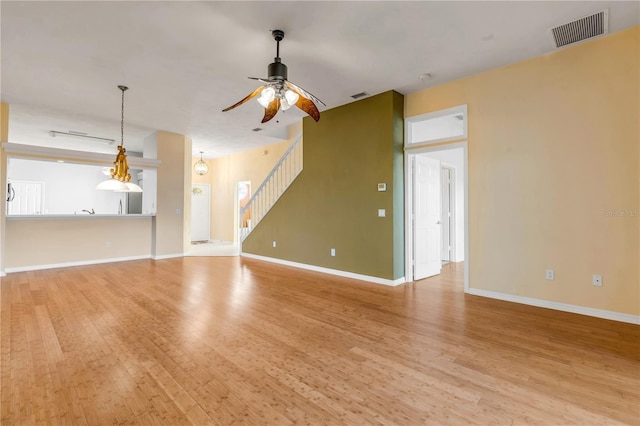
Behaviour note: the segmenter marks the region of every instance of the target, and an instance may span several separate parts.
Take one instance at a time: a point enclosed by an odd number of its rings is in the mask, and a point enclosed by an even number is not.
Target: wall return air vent
[[[608,33],[608,9],[556,27],[551,29],[552,34],[556,48],[558,48],[599,36]]]

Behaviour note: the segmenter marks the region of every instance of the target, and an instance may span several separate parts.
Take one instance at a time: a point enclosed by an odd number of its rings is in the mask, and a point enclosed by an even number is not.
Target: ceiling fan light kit
[[[279,110],[285,111],[294,105],[309,115],[317,122],[320,118],[320,113],[315,103],[318,102],[325,106],[323,102],[313,95],[288,80],[287,66],[281,60],[279,56],[279,43],[284,39],[284,32],[281,30],[273,30],[272,35],[277,44],[275,61],[268,65],[268,78],[262,78],[248,77],[251,79],[266,83],[257,89],[239,102],[223,110],[225,112],[235,108],[243,104],[256,96],[260,95],[257,99],[258,103],[265,108],[265,113],[261,123],[269,121],[276,115]]]

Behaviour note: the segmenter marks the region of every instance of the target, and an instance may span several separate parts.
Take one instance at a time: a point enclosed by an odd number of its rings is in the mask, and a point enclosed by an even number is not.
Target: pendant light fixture
[[[200,160],[195,163],[194,166],[194,172],[198,175],[204,175],[208,173],[209,168],[207,164],[203,159],[203,151],[200,151]]]
[[[129,169],[126,156],[126,150],[124,147],[124,92],[129,88],[120,84],[118,87],[122,92],[121,111],[121,142],[117,149],[118,149],[118,153],[114,162],[114,167],[109,170],[111,178],[100,183],[97,187],[98,190],[109,190],[117,192],[142,192],[142,188],[134,183],[130,182],[131,175],[129,173]]]

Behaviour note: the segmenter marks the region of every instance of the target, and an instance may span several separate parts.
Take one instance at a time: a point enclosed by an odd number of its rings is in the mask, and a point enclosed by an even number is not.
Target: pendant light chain
[[[118,88],[122,91],[121,104],[121,146],[124,146],[124,92],[129,88],[125,86],[118,86]]]
[[[124,141],[124,90],[122,90],[121,112],[121,144],[123,147]]]

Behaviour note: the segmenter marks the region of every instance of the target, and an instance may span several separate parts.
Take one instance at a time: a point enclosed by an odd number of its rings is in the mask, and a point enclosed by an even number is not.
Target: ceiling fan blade
[[[247,77],[250,79],[255,80],[268,84],[276,83],[280,81],[272,79],[266,78],[261,78],[251,77]]]
[[[254,97],[258,95],[262,91],[265,86],[265,85],[264,85],[258,88],[253,92],[235,104],[227,108],[222,110],[224,112],[228,111],[237,107],[243,104]]]
[[[320,118],[320,113],[317,107],[311,99],[302,94],[299,88],[288,81],[289,89],[293,91],[298,95],[298,99],[295,104],[297,107],[306,113],[314,119],[314,121],[318,122]],[[308,92],[304,92],[305,94]]]
[[[314,121],[318,122],[320,118],[320,113],[318,109],[312,100],[300,95],[298,100],[295,105],[306,113],[314,119]]]
[[[280,107],[281,102],[279,98],[274,98],[269,104],[267,108],[265,108],[265,114],[261,122],[262,123],[264,123],[272,119],[277,113]]]
[[[318,102],[324,106],[326,106],[326,104],[314,95],[300,87],[291,82],[287,80],[285,80],[287,86],[291,89],[295,91],[300,95],[301,94],[305,96],[307,98],[316,102]]]

